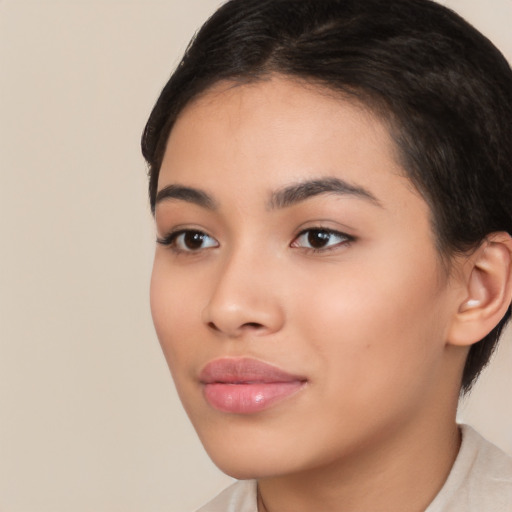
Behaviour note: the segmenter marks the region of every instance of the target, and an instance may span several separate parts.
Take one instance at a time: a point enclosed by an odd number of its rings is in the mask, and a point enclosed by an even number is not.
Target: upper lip
[[[305,381],[305,377],[289,373],[271,364],[263,362],[259,360],[250,358],[220,358],[207,363],[200,373],[199,378],[203,384],[220,383],[239,384],[260,383],[267,383]]]

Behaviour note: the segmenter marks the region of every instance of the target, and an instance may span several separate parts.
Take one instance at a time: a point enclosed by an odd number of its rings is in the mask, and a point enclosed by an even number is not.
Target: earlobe
[[[505,314],[511,303],[512,297],[512,238],[507,232],[498,232],[488,236],[481,245],[470,257],[468,261],[469,267],[465,273],[465,298],[460,304],[449,333],[448,342],[453,345],[468,346],[480,341],[498,324]]]

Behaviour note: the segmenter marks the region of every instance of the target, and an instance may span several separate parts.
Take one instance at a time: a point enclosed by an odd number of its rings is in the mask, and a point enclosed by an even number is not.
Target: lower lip
[[[304,382],[300,381],[292,381],[288,382],[265,382],[233,384],[229,383],[209,383],[204,385],[204,395],[209,404],[214,408],[223,412],[238,414],[252,414],[262,411],[287,398],[293,395],[304,386]]]

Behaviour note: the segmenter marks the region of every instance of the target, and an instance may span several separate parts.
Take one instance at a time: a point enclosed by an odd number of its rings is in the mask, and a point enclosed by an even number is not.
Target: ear
[[[450,328],[448,339],[449,344],[461,346],[469,346],[481,340],[498,324],[505,314],[511,303],[512,297],[512,238],[507,232],[498,232],[489,235],[475,252],[470,255],[464,266],[463,274],[464,280],[464,298],[459,304],[454,320]]]

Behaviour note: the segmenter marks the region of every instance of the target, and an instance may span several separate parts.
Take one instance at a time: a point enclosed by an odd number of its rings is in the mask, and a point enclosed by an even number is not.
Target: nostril
[[[252,330],[253,329],[260,329],[264,326],[262,324],[255,322],[247,322],[243,324],[238,328],[242,331],[246,329]],[[222,332],[223,329],[219,328],[214,322],[208,322],[207,325],[211,330],[219,332]]]
[[[254,322],[250,322],[243,324],[242,327],[245,327],[257,329],[263,327],[261,324]]]
[[[211,329],[216,331],[220,331],[220,329],[212,322],[208,322],[208,324],[207,324],[210,329],[211,327]]]

